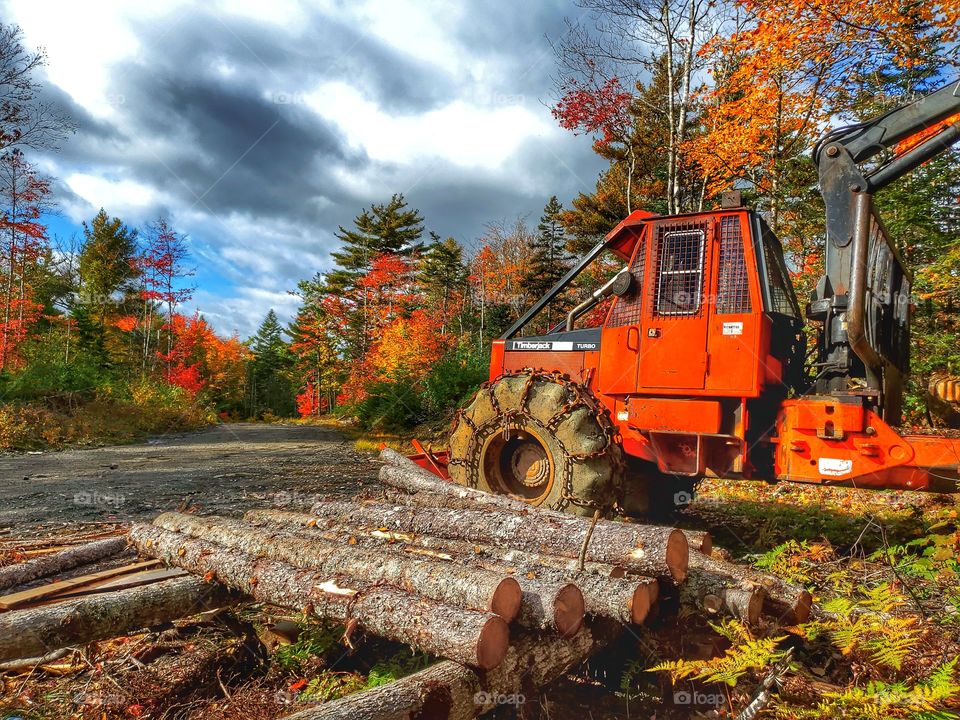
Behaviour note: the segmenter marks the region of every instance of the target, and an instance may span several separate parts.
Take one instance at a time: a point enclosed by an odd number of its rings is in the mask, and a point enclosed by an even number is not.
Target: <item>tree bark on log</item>
[[[452,556],[472,556],[509,565],[518,558],[541,566],[576,572],[578,568],[578,559],[545,554],[527,550],[522,551],[505,547],[497,547],[481,543],[471,543],[461,540],[377,529],[364,529],[341,524],[334,521],[308,514],[281,510],[258,509],[249,511],[245,514],[245,521],[257,524],[278,525],[312,533],[330,541],[341,542],[353,538],[360,544],[371,547],[402,545],[413,554],[417,554],[417,549],[431,549]],[[607,577],[623,577],[627,574],[625,566],[598,562],[585,562],[585,572]]]
[[[84,598],[60,604],[0,613],[0,661],[44,655],[58,649],[123,635],[133,631],[235,603],[242,599],[238,594],[230,592],[224,587],[203,582],[198,578],[184,577],[137,588]]]
[[[740,583],[730,577],[722,576],[695,566],[691,566],[687,580],[680,588],[680,597],[682,603],[701,608],[708,615],[724,614],[752,625],[758,623],[763,609],[765,592],[760,587],[747,583]]]
[[[87,543],[52,554],[0,569],[0,591],[4,591],[30,582],[37,579],[60,573],[116,555],[123,551],[127,546],[127,538],[120,536]]]
[[[517,513],[522,515],[549,516],[565,521],[576,520],[586,529],[591,525],[592,520],[558,512],[548,508],[535,507],[513,496],[493,494],[446,481],[431,473],[403,455],[386,447],[379,455],[384,464],[379,471],[379,479],[386,488],[382,491],[386,502],[419,507],[486,510]],[[713,543],[709,531],[683,530],[690,548],[708,555],[712,552]],[[616,528],[630,527],[630,525],[600,519],[597,524],[606,524]]]
[[[690,567],[700,571],[699,575],[709,575],[731,585],[745,588],[754,587],[762,589],[764,593],[763,614],[774,617],[784,624],[796,624],[806,622],[810,617],[812,605],[812,596],[806,589],[787,582],[774,575],[695,553],[691,555]]]
[[[712,554],[713,544],[711,533],[705,531],[689,530],[684,529],[683,532],[687,539],[690,549],[708,556]]]
[[[347,525],[388,529],[504,546],[573,558],[579,557],[590,524],[573,517],[539,516],[503,512],[407,507],[337,501],[322,501],[314,504],[310,512]],[[587,558],[593,561],[623,565],[640,574],[680,582],[686,577],[689,554],[686,538],[680,530],[654,526],[601,522],[595,526],[587,551]]]
[[[301,568],[307,568],[329,574],[342,574],[363,582],[385,582],[411,593],[463,608],[491,612],[510,622],[517,617],[521,603],[521,589],[518,581],[507,573],[484,570],[467,572],[460,567],[353,546],[347,536],[338,540],[304,539],[279,530],[271,532],[240,521],[212,516],[203,517],[169,512],[156,517],[152,524],[169,531],[182,533],[256,556],[264,556]]]
[[[591,615],[616,618],[624,622],[641,624],[658,596],[657,580],[633,576],[625,579],[623,567],[599,563],[586,563],[585,572],[577,572],[577,560],[449,539],[379,530],[366,531],[340,525],[303,513],[269,510],[251,510],[244,516],[247,522],[273,524],[296,529],[298,536],[309,539],[318,537],[342,544],[353,541],[359,545],[418,556],[430,557],[482,568],[495,572],[513,574],[523,585],[522,578],[531,573],[538,579],[556,583],[572,582],[580,589],[584,599],[585,612]]]
[[[587,624],[572,638],[543,637],[533,633],[522,633],[511,647],[504,662],[497,668],[481,675],[454,662],[442,662],[389,684],[384,685],[287,716],[284,720],[468,720],[514,701],[518,706],[535,702],[535,697],[540,690],[608,644],[620,633],[621,625],[610,621]]]
[[[265,558],[258,558],[213,543],[145,524],[135,524],[130,531],[131,539],[140,552],[197,574],[216,579],[223,584],[249,594],[258,601],[311,613],[319,617],[346,622],[354,618],[371,633],[416,647],[431,653],[484,669],[493,668],[503,660],[509,641],[508,624],[497,615],[452,607],[384,585],[358,583],[343,576],[296,568],[288,564]]]

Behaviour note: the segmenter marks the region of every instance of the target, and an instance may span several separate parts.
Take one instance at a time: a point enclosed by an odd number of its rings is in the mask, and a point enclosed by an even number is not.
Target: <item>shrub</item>
[[[433,366],[423,380],[425,409],[431,419],[437,419],[461,405],[472,396],[482,382],[488,378],[489,368],[489,347],[479,348],[462,344],[445,355]]]
[[[421,394],[412,380],[399,378],[371,383],[366,389],[367,396],[354,407],[360,426],[373,430],[402,430],[412,427],[422,420],[424,414]]]

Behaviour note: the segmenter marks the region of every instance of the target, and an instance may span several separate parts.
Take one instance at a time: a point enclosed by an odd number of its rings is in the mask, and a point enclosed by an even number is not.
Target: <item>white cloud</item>
[[[119,60],[135,56],[141,45],[129,26],[131,4],[122,0],[99,0],[95,2],[65,2],[54,0],[12,0],[7,7],[11,20],[22,28],[30,45],[44,48],[48,56],[47,74],[50,80],[93,114],[103,117],[112,114],[125,100],[111,87],[110,66]],[[174,4],[166,4],[162,9],[151,3],[138,5],[136,15],[142,17],[169,12]]]
[[[182,310],[187,314],[192,314],[195,309],[218,329],[219,333],[228,334],[236,332],[242,340],[254,334],[269,309],[274,309],[282,323],[287,323],[295,317],[299,302],[298,298],[285,292],[279,292],[261,288],[241,288],[233,289],[228,298],[202,290],[196,292],[193,298]]]
[[[86,218],[91,208],[109,208],[110,212],[116,215],[138,217],[151,206],[155,205],[160,198],[159,193],[152,187],[127,179],[111,179],[98,175],[82,173],[72,173],[64,179],[65,184],[78,196],[90,204],[85,210],[82,206],[72,206],[67,209],[68,215],[77,222]],[[73,215],[78,212],[82,213],[78,218]]]
[[[535,113],[520,104],[506,103],[501,106],[481,107],[460,99],[418,115],[389,115],[357,89],[343,82],[327,82],[304,96],[304,102],[320,116],[336,124],[352,145],[364,149],[372,159],[383,162],[406,164],[437,157],[463,167],[498,168],[530,137],[551,135],[556,132],[541,113]]]

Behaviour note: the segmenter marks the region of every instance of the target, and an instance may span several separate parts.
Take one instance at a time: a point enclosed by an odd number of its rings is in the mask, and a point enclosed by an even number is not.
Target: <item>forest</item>
[[[74,123],[39,93],[44,53],[26,48],[20,29],[9,24],[0,31],[4,110],[0,123],[0,448],[42,447],[141,436],[232,420],[335,416],[370,430],[407,431],[421,424],[441,426],[487,376],[489,344],[560,278],[580,255],[634,209],[673,214],[715,207],[721,191],[737,188],[782,240],[801,304],[822,271],[823,211],[810,149],[827,128],[870,118],[941,86],[956,75],[960,7],[947,0],[921,4],[809,0],[666,3],[661,6],[578,0],[583,15],[555,44],[554,88],[544,88],[555,123],[586,138],[607,165],[594,186],[563,202],[544,187],[542,211],[491,220],[480,237],[442,237],[402,192],[376,199],[365,208],[346,208],[329,266],[291,289],[301,304],[289,325],[269,309],[253,338],[222,337],[201,314],[188,312],[196,269],[188,238],[169,217],[135,228],[103,207],[74,238],[51,236],[45,222],[57,210],[56,183],[34,165],[33,154],[69,143]],[[880,214],[915,275],[913,355],[906,420],[915,425],[928,421],[928,383],[959,370],[958,311],[960,300],[960,157],[955,149],[931,160],[877,199]],[[611,259],[586,273],[540,317],[536,330],[545,331],[616,267]],[[584,326],[601,324],[605,305],[580,320]]]

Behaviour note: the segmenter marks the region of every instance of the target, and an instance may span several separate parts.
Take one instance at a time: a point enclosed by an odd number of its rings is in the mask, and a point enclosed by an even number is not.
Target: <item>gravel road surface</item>
[[[0,528],[10,527],[17,534],[27,529],[83,522],[150,518],[163,511],[188,505],[205,514],[239,515],[251,507],[305,507],[315,495],[352,495],[374,482],[378,465],[373,455],[356,452],[351,443],[331,429],[297,425],[243,423],[222,425],[194,433],[156,438],[140,444],[36,453],[0,454]]]

